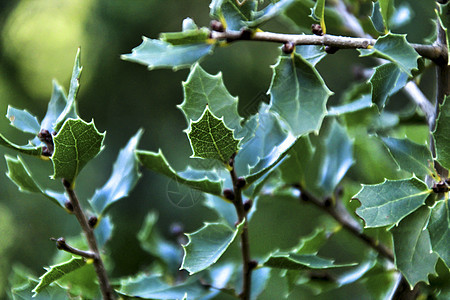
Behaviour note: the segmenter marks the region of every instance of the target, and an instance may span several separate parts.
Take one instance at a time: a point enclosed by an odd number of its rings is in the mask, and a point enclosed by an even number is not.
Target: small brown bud
[[[235,199],[235,195],[233,190],[229,189],[225,189],[223,192],[224,197],[229,200],[233,201]]]
[[[246,212],[250,211],[251,207],[252,207],[253,203],[252,199],[248,199],[244,201],[243,205],[245,212]]]
[[[256,268],[258,266],[258,262],[256,260],[253,260],[249,261],[248,265],[251,270]]]
[[[291,54],[294,50],[295,48],[295,44],[291,42],[288,42],[284,44],[281,49],[282,49],[283,53],[287,54]]]
[[[240,35],[240,39],[243,40],[250,40],[252,35],[252,30],[247,28],[243,29],[242,28]]]
[[[66,201],[64,204],[65,208],[70,212],[73,212],[73,206],[71,202],[70,201]]]
[[[325,199],[323,203],[324,207],[331,207],[333,202],[333,200],[329,197],[325,198]]]
[[[300,199],[306,202],[310,200],[309,199],[308,195],[302,192],[301,191],[300,198]]]
[[[63,178],[62,181],[62,183],[65,188],[69,188],[71,187],[71,183],[67,180]]]
[[[98,218],[96,216],[92,216],[88,219],[88,223],[91,228],[93,228],[97,225],[98,221]]]
[[[312,33],[315,35],[322,36],[323,34],[323,30],[320,24],[313,24],[311,25]]]
[[[210,23],[210,26],[211,30],[219,32],[224,32],[224,30],[225,30],[223,25],[220,21],[216,20],[212,20]]]
[[[241,189],[241,188],[245,187],[246,183],[246,182],[245,178],[241,177],[239,177],[238,179],[237,177],[236,186],[237,188]]]
[[[333,54],[337,52],[339,49],[339,48],[327,45],[326,47],[325,45],[325,52],[329,54]]]

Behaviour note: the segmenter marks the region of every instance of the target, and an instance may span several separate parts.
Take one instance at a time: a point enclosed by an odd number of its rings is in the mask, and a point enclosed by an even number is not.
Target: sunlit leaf
[[[427,206],[422,206],[421,208],[409,215],[400,222],[399,225],[391,229],[393,235],[395,260],[396,267],[400,270],[412,288],[420,281],[428,283],[428,274],[435,274],[435,267],[438,257],[431,249],[429,232],[426,228],[431,210]]]
[[[54,168],[54,173],[53,178],[63,178],[73,184],[81,169],[102,150],[105,133],[101,134],[96,128],[93,122],[88,123],[80,119],[68,119],[63,125],[58,133],[53,139],[55,147],[54,152],[51,158]]]
[[[222,182],[217,175],[215,170],[204,171],[200,172],[195,172],[195,175],[193,169],[188,169],[187,172],[176,172],[168,163],[161,150],[157,153],[149,151],[144,151],[140,150],[135,152],[139,160],[146,168],[166,176],[174,180],[178,183],[186,185],[190,187],[201,191],[219,196],[222,196]],[[197,173],[201,173],[203,175],[199,178]]]
[[[442,201],[436,204],[436,206],[432,208],[430,220],[428,225],[428,229],[430,236],[431,245],[434,252],[438,254],[448,267],[450,267],[450,253],[449,249],[450,233],[450,211],[449,202],[447,199],[446,201]]]
[[[222,118],[218,118],[213,115],[207,105],[201,117],[196,121],[191,120],[189,128],[187,132],[193,153],[192,157],[217,159],[225,164],[227,164],[232,155],[237,152],[238,148],[239,140],[234,138],[234,132],[225,125]]]
[[[238,225],[236,229],[232,229],[227,225],[220,223],[206,223],[202,228],[195,232],[190,234],[186,234],[189,240],[187,244],[183,246],[185,252],[181,268],[187,270],[191,275],[201,271],[216,263],[218,259],[222,256],[241,231],[244,221]]]
[[[47,272],[39,278],[40,280],[39,284],[32,291],[36,294],[40,293],[40,291],[55,281],[59,279],[65,275],[82,267],[86,264],[86,260],[83,258],[79,258],[73,257],[72,259],[66,262],[59,264],[48,267],[50,268],[45,268]]]
[[[20,191],[24,192],[35,193],[41,194],[59,206],[65,209],[66,198],[64,194],[48,190],[43,190],[35,180],[26,166],[23,160],[18,155],[17,159],[16,159],[7,155],[5,155],[8,171],[6,175],[16,184]]]
[[[447,169],[450,169],[450,134],[449,136],[450,128],[450,97],[446,95],[446,98],[440,107],[440,112],[436,122],[436,127],[433,133],[435,143],[436,151],[436,157],[438,161],[441,165]]]
[[[66,106],[68,100],[67,99],[63,89],[56,81],[53,81],[53,89],[51,98],[48,104],[47,111],[45,116],[41,123],[41,129],[45,129],[50,132],[56,131],[55,129],[56,121],[63,112]]]
[[[360,192],[353,197],[361,202],[361,206],[355,211],[365,222],[365,227],[380,227],[395,224],[402,220],[406,216],[414,211],[423,204],[425,200],[431,192],[425,183],[414,177],[413,178],[402,180],[386,180],[383,183],[374,185],[364,185]]]
[[[6,116],[10,121],[12,126],[24,132],[30,133],[36,135],[40,132],[40,125],[36,117],[32,115],[26,110],[20,110],[15,108],[11,106],[8,106],[7,114]]]
[[[125,147],[120,152],[114,164],[112,174],[104,186],[96,191],[90,202],[91,205],[99,215],[104,214],[107,209],[114,203],[123,198],[128,196],[129,192],[133,189],[142,174],[139,172],[138,163],[135,153],[138,143],[143,131],[139,130],[129,141]]]

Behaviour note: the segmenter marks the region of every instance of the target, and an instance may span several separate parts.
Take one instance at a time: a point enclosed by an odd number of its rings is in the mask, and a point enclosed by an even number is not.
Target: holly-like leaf
[[[184,114],[188,123],[192,120],[197,120],[203,115],[206,105],[215,116],[223,117],[224,122],[228,128],[234,129],[237,137],[241,137],[240,134],[242,130],[241,122],[244,120],[238,113],[238,98],[231,95],[226,88],[223,81],[222,74],[212,75],[203,70],[199,64],[195,64],[192,68],[187,79],[183,84],[184,96],[184,101],[178,107]]]
[[[202,115],[197,121],[190,121],[189,129],[187,132],[193,153],[192,157],[207,158],[216,159],[223,162],[225,164],[227,164],[232,155],[238,151],[239,140],[234,138],[233,130],[229,129],[223,122],[223,117],[219,119],[213,115],[208,106],[207,106]]]
[[[143,42],[137,47],[133,49],[131,54],[125,54],[121,56],[122,59],[142,64],[147,66],[149,70],[160,68],[172,68],[174,71],[182,68],[186,68],[197,62],[202,58],[212,52],[214,45],[206,43],[175,45],[159,40],[143,37]]]
[[[374,73],[369,80],[372,87],[372,102],[375,103],[380,111],[384,108],[387,100],[390,96],[394,94],[406,85],[408,77],[408,74],[400,70],[400,69],[396,64],[392,63],[388,63],[380,66],[376,67]]]
[[[306,133],[318,130],[326,113],[326,104],[328,97],[332,94],[327,87],[315,68],[298,54],[292,55],[282,55],[274,67],[274,74],[269,92],[271,96],[271,110],[277,113],[289,128],[293,135],[297,137]]]
[[[136,153],[139,160],[146,168],[166,176],[174,180],[178,183],[183,184],[195,189],[218,196],[222,196],[222,182],[217,175],[215,170],[206,170],[201,172],[201,177],[198,177],[195,173],[199,173],[192,169],[188,169],[184,172],[176,172],[168,163],[161,150],[157,153],[149,151],[138,150]]]
[[[45,268],[47,272],[38,279],[40,279],[39,283],[33,290],[34,293],[33,298],[39,293],[46,287],[55,281],[59,279],[65,275],[82,267],[86,264],[86,260],[84,258],[80,258],[72,257],[72,259],[66,262],[59,264],[48,267],[50,268]]]
[[[436,151],[436,158],[441,165],[450,171],[450,137],[448,133],[450,132],[450,97],[446,96],[443,103],[440,106],[440,112],[438,118],[436,122],[436,127],[433,133]]]
[[[183,246],[185,253],[183,259],[182,265],[180,269],[184,269],[188,271],[190,275],[197,273],[207,268],[217,262],[217,261],[240,233],[245,220],[234,229],[231,228],[227,225],[220,223],[206,223],[202,228],[195,232],[190,234],[186,234],[189,240],[187,244]]]
[[[29,133],[36,135],[40,132],[40,125],[36,117],[32,115],[26,110],[20,110],[10,106],[8,106],[7,114],[6,116],[10,121],[12,126],[24,132]]]
[[[450,253],[449,249],[450,233],[450,213],[449,200],[439,201],[433,209],[432,208],[428,229],[430,236],[431,245],[434,252],[438,254],[448,267],[450,267]]]
[[[39,185],[33,178],[33,177],[23,161],[19,155],[16,159],[5,154],[5,159],[7,164],[8,170],[7,175],[10,180],[15,183],[19,190],[23,192],[36,193],[40,194],[44,196],[59,206],[65,209],[66,196],[62,193],[60,193],[49,190],[43,190]]]
[[[99,249],[100,249],[104,248],[105,244],[111,239],[112,233],[114,229],[114,226],[109,215],[105,217],[101,217],[98,221],[97,225],[95,226],[95,230],[94,232],[97,242]]]
[[[20,146],[10,141],[1,134],[0,135],[0,145],[1,145],[19,152],[22,153],[33,156],[38,156],[40,157],[42,153],[42,148],[34,145],[30,143],[27,145]]]
[[[324,58],[327,54],[325,51],[324,46],[316,45],[297,45],[295,48],[295,52],[305,59],[307,61],[313,66],[314,66]]]
[[[423,176],[431,173],[429,166],[432,161],[433,161],[431,153],[428,148],[424,145],[417,144],[407,139],[399,139],[388,137],[382,139],[384,143],[398,165],[400,169],[413,173],[418,176]]]
[[[246,22],[253,20],[253,15],[257,8],[257,0],[250,0],[242,1],[241,5],[238,4],[236,0],[213,0],[210,5],[210,15],[222,21],[228,30],[239,30],[246,26]]]
[[[374,46],[369,49],[358,49],[362,57],[367,56],[374,56],[382,58],[389,60],[394,63],[399,67],[401,71],[406,73],[408,76],[412,76],[411,71],[418,68],[417,59],[420,57],[413,47],[408,43],[406,39],[406,35],[402,35],[389,33],[389,34],[383,36],[378,38]]]
[[[374,27],[377,31],[381,33],[385,33],[386,29],[385,30],[385,25],[381,11],[380,2],[378,1],[374,2],[372,2],[372,14],[370,18]]]
[[[393,235],[395,259],[395,263],[397,267],[401,272],[412,288],[420,281],[428,283],[428,275],[435,273],[435,267],[438,257],[431,249],[430,238],[428,230],[426,229],[430,213],[430,209],[424,206],[409,215],[400,222],[398,226],[392,228],[391,231]]]
[[[374,185],[363,185],[363,188],[353,197],[361,202],[361,206],[356,209],[356,213],[365,221],[365,227],[380,227],[395,224],[399,222],[406,216],[417,209],[418,207],[422,206],[425,200],[431,192],[425,183],[414,177],[413,178],[402,180],[385,180],[383,183]]]
[[[96,128],[94,122],[88,123],[80,119],[68,119],[63,125],[59,132],[53,139],[54,143],[54,152],[51,158],[54,168],[54,174],[51,178],[62,178],[73,184],[77,176],[84,166],[102,150],[105,133],[101,134]]]
[[[113,171],[110,177],[104,186],[96,191],[90,202],[91,205],[99,215],[103,215],[111,205],[121,199],[128,196],[129,192],[133,189],[142,174],[139,172],[138,163],[135,153],[138,143],[143,131],[139,130],[129,141],[125,147],[120,152],[113,167]]]
[[[56,131],[55,129],[56,121],[63,112],[65,108],[68,101],[64,91],[62,87],[55,81],[53,81],[53,89],[51,98],[48,104],[47,111],[45,116],[41,123],[41,129],[45,129],[51,132]]]
[[[325,0],[317,0],[314,6],[311,11],[311,15],[310,15],[316,22],[320,22],[321,27],[324,34],[326,33],[326,29],[324,16],[325,8]]]
[[[282,252],[276,252],[272,254],[264,261],[263,266],[267,267],[284,269],[291,270],[295,270],[322,269],[338,268],[343,267],[347,267],[356,265],[356,263],[340,264],[335,264],[333,259],[327,259],[314,255],[305,254],[301,254]]]
[[[64,109],[57,118],[53,125],[54,131],[58,132],[63,125],[66,120],[70,118],[73,119],[78,119],[78,111],[76,98],[79,88],[80,84],[80,80],[82,69],[80,59],[81,52],[80,47],[77,52],[70,82],[70,86],[66,104]],[[59,109],[55,107],[56,111]]]
[[[180,32],[176,32],[160,33],[160,39],[161,41],[169,43],[175,46],[180,45],[207,43],[209,37],[210,31],[207,27],[203,27],[199,29],[198,28],[194,29],[184,30]]]
[[[292,4],[296,2],[296,0],[281,0],[279,1],[268,5],[261,11],[256,12],[254,15],[254,20],[247,22],[246,21],[247,26],[252,27],[257,27],[266,22],[284,13],[285,10],[289,9],[289,8]]]

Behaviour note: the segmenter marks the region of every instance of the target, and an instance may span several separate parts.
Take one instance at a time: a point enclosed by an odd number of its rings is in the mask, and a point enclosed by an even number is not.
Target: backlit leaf
[[[6,116],[10,121],[12,126],[24,132],[30,133],[36,135],[40,132],[40,125],[36,117],[32,115],[26,110],[20,110],[10,106],[8,106],[7,114]]]
[[[414,211],[423,204],[425,200],[431,192],[425,183],[414,177],[413,178],[402,180],[386,180],[383,183],[374,185],[364,185],[360,192],[353,197],[361,202],[361,206],[355,211],[365,222],[365,227],[380,227],[395,224],[399,222],[406,216]]]
[[[450,171],[450,134],[449,136],[450,128],[450,97],[446,95],[446,98],[440,107],[440,112],[438,118],[436,122],[436,127],[433,133],[435,143],[436,151],[436,158],[441,165]]]
[[[33,156],[41,156],[42,151],[42,147],[35,147],[37,146],[33,145],[30,143],[27,145],[22,145],[24,146],[17,145],[7,139],[1,134],[0,135],[0,145],[4,146],[11,149],[18,151],[18,152]]]
[[[53,178],[63,178],[72,184],[83,167],[101,151],[103,147],[103,142],[105,135],[98,132],[93,122],[88,123],[80,119],[68,119],[63,125],[58,134],[53,138],[55,150],[51,158],[54,168],[54,173]]]
[[[67,100],[66,96],[62,87],[55,81],[53,81],[53,89],[51,98],[48,104],[47,111],[45,116],[41,123],[41,129],[45,129],[51,132],[55,131],[55,123],[58,118],[63,112],[66,106]]]

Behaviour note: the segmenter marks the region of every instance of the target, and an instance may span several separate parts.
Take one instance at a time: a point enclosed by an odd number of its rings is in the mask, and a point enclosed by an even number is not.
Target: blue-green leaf
[[[292,4],[296,2],[296,0],[281,0],[275,3],[272,3],[267,6],[261,11],[256,12],[254,15],[254,20],[245,23],[250,27],[257,27],[266,22],[284,13],[285,10],[289,9],[289,8]]]
[[[178,183],[183,184],[195,189],[218,196],[222,196],[222,183],[215,170],[207,170],[199,172],[190,168],[185,172],[176,172],[168,163],[161,150],[157,153],[149,151],[138,150],[136,153],[139,160],[146,168],[166,176],[174,180]],[[200,178],[198,175],[201,173]]]
[[[386,29],[389,29],[390,21],[392,16],[394,12],[394,0],[378,0],[378,1],[380,4],[380,9],[384,24]]]
[[[383,36],[378,38],[375,44],[372,48],[368,49],[358,49],[362,57],[367,56],[374,56],[382,58],[389,60],[394,63],[399,67],[401,71],[409,75],[407,76],[412,76],[411,71],[418,68],[417,59],[420,57],[413,47],[408,43],[406,39],[406,35],[402,35],[389,33],[389,34]]]
[[[274,74],[269,92],[271,96],[271,110],[277,113],[282,121],[284,121],[294,136],[299,136],[312,131],[318,131],[326,112],[326,104],[328,97],[332,94],[327,87],[315,68],[298,54],[292,55],[282,55],[274,67]]]
[[[407,139],[398,139],[387,137],[382,139],[384,143],[398,165],[400,169],[416,174],[418,176],[423,176],[431,174],[430,165],[433,161],[431,153],[428,148],[424,145],[417,144]]]
[[[314,66],[324,58],[327,54],[325,51],[324,46],[316,45],[297,45],[295,48],[295,52],[305,59],[307,61],[313,66]]]
[[[99,249],[103,249],[105,245],[110,239],[112,235],[113,229],[114,231],[114,226],[111,220],[110,216],[105,216],[98,219],[98,224],[96,225],[94,233],[96,238]]]
[[[339,264],[335,264],[333,259],[327,259],[314,255],[305,254],[301,254],[282,252],[275,252],[268,257],[263,263],[263,266],[290,270],[297,270],[320,269],[327,269],[334,268],[347,267],[356,265],[356,263]]]
[[[135,186],[141,175],[138,166],[138,161],[135,155],[135,151],[143,131],[139,130],[129,141],[125,147],[120,152],[113,167],[113,171],[110,177],[104,186],[96,191],[90,202],[91,205],[99,215],[103,215],[111,205],[122,198],[127,197],[129,193]]]
[[[8,169],[7,175],[10,180],[15,183],[19,190],[23,192],[36,193],[40,194],[44,196],[59,206],[65,209],[66,196],[62,193],[60,193],[49,190],[43,190],[39,185],[33,178],[30,172],[23,161],[19,155],[16,159],[5,154],[5,157]]]
[[[400,270],[412,288],[420,281],[428,283],[428,274],[435,274],[435,267],[438,257],[431,249],[430,238],[428,230],[426,229],[430,213],[430,209],[423,205],[421,208],[409,215],[401,221],[399,225],[390,229],[393,235],[395,260],[396,267]]]
[[[374,2],[372,2],[372,14],[370,18],[374,27],[377,31],[381,33],[385,33],[386,29],[385,30],[385,25],[381,11],[380,2],[378,1]]]
[[[449,249],[450,233],[450,213],[449,200],[439,202],[432,208],[430,220],[428,226],[428,232],[429,230],[431,244],[433,251],[437,253],[448,267],[450,267],[450,253]]]
[[[143,37],[143,41],[141,45],[133,49],[131,54],[126,54],[121,56],[122,59],[142,64],[147,66],[149,70],[157,68],[172,68],[174,71],[182,68],[186,68],[197,62],[202,58],[212,52],[214,45],[212,44],[204,43],[180,45],[175,45],[159,40]]]
[[[217,262],[217,261],[224,253],[239,234],[245,221],[245,220],[239,224],[235,230],[226,225],[221,223],[206,223],[202,228],[195,232],[190,234],[186,234],[189,240],[187,244],[183,246],[185,252],[181,268],[187,270],[191,275],[199,272],[207,268]]]
[[[63,89],[56,81],[53,81],[53,89],[51,98],[48,104],[47,111],[45,116],[41,123],[41,129],[45,129],[51,132],[56,131],[55,129],[56,121],[63,112],[65,108],[68,101]]]
[[[375,72],[374,73],[369,80],[372,87],[372,102],[375,103],[380,111],[384,108],[387,100],[390,96],[394,94],[406,85],[408,78],[408,74],[401,71],[397,65],[393,63],[387,63],[389,64],[384,64],[375,68]]]
[[[436,158],[441,165],[450,171],[450,134],[449,136],[450,128],[450,97],[446,96],[443,103],[440,106],[440,112],[438,117],[436,121],[436,127],[433,133],[436,151]]]
[[[386,180],[383,183],[374,185],[363,185],[363,188],[353,197],[361,202],[361,206],[355,211],[365,222],[365,227],[380,227],[395,224],[424,204],[425,200],[431,192],[425,183],[414,177],[413,178],[402,180]]]
[[[224,24],[228,30],[239,30],[246,26],[246,22],[253,20],[253,14],[257,8],[257,0],[251,0],[241,1],[243,4],[239,5],[237,0],[213,0],[210,5],[210,15],[224,22]]]
[[[40,125],[36,117],[32,115],[26,110],[20,110],[10,106],[8,106],[7,114],[6,116],[10,121],[12,126],[24,132],[30,133],[36,135],[40,132]]]
[[[40,157],[42,153],[42,148],[34,145],[30,143],[27,145],[20,146],[13,143],[7,139],[1,134],[0,135],[0,145],[1,145],[19,152],[22,153],[33,156],[37,156]]]
[[[371,95],[365,94],[367,95],[364,95],[360,98],[349,103],[338,106],[331,106],[328,111],[328,115],[337,116],[344,114],[351,113],[362,110],[368,108],[370,108],[373,104]]]
[[[72,184],[73,184],[81,169],[102,150],[105,133],[101,134],[96,128],[94,122],[88,123],[80,119],[68,119],[63,125],[59,132],[53,139],[55,149],[51,158],[54,168],[54,173],[53,178],[63,178]]]

